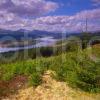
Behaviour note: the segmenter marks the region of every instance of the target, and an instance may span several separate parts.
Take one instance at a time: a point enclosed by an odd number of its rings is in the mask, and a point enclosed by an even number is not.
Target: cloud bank
[[[100,9],[95,9],[93,10],[89,10],[83,11],[72,16],[53,16],[41,17],[34,20],[33,21],[34,24],[33,23],[33,27],[35,26],[35,28],[43,30],[54,31],[58,31],[65,32],[63,31],[72,32],[80,32],[85,31],[86,23],[86,18],[88,22],[88,31],[100,31]],[[37,25],[37,27],[36,27],[35,25]]]
[[[58,4],[54,2],[42,0],[0,0],[0,10],[5,11],[7,11],[7,13],[12,13],[19,16],[29,17],[30,16],[37,16],[42,15],[48,13],[52,11],[54,11],[58,8]]]
[[[94,6],[100,6],[100,0],[92,0]]]
[[[0,3],[0,28],[3,29],[18,30],[18,29],[35,30],[52,31],[56,31],[63,32],[67,31],[68,32],[76,32],[85,31],[86,17],[88,21],[88,31],[100,31],[100,10],[99,8],[91,10],[88,10],[82,11],[72,16],[51,16],[39,17],[46,14],[48,14],[47,13],[55,11],[59,6],[60,5],[55,2],[54,2],[43,0],[1,0]],[[35,17],[38,16],[38,18]],[[96,0],[98,1],[100,0]]]

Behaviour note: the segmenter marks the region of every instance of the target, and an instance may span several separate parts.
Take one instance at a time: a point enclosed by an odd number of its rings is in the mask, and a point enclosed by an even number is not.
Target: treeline
[[[67,43],[67,42],[63,45],[62,43],[58,45],[55,44],[54,46],[42,47],[38,48],[28,49],[16,51],[7,52],[3,53],[0,54],[0,63],[6,63],[19,61],[31,59],[35,59],[39,57],[47,57],[59,55],[65,52],[67,52],[78,51],[79,47],[80,46],[76,45],[76,43],[72,41],[73,42]]]
[[[76,37],[73,37],[63,40],[58,41],[55,45],[46,47],[41,47],[30,49],[21,50],[17,51],[14,51],[2,53],[0,55],[0,63],[6,63],[19,61],[31,59],[35,59],[35,58],[39,57],[43,56],[41,57],[46,57],[55,56],[61,54],[65,52],[74,52],[72,51],[80,52],[78,51],[86,48],[87,48],[87,46],[89,42],[94,35],[92,33],[92,35],[88,33],[84,33],[82,34],[78,37],[74,38]],[[98,39],[96,40],[95,38],[94,41],[91,42],[91,46],[92,45],[99,43],[100,43],[99,37],[97,35]],[[76,39],[80,37],[80,40]]]

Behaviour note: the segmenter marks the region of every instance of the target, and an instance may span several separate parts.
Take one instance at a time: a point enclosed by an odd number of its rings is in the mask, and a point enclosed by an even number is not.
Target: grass
[[[15,62],[17,63],[5,64],[1,64],[0,67],[0,80],[3,81],[8,81],[15,77],[15,76],[19,75],[23,75],[27,76],[29,81],[28,80],[29,85],[37,86],[37,85],[41,84],[41,78],[44,72],[48,70],[52,70],[56,72],[56,76],[55,74],[54,78],[60,81],[64,81],[70,85],[71,87],[75,88],[79,88],[85,91],[90,92],[94,92],[92,93],[99,92],[100,92],[100,62],[95,62],[90,59],[85,52],[87,51],[82,51],[80,56],[77,55],[77,52],[71,52],[60,54],[62,55],[46,58],[40,58],[32,60],[23,61]],[[96,53],[99,52],[99,48],[98,51],[96,48]]]

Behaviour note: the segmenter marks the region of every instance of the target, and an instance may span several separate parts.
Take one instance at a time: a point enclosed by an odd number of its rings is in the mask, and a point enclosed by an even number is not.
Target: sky
[[[86,20],[87,18],[88,27],[88,31],[100,31],[100,0],[0,0],[0,29],[15,30],[23,29],[28,30],[37,30],[57,32],[81,32],[85,31],[86,24]]]

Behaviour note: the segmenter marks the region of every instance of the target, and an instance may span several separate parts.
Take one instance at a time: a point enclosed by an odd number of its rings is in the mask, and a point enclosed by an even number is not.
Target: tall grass
[[[52,57],[46,58],[40,58],[32,60],[23,61],[15,62],[17,63],[5,64],[1,64],[0,67],[0,80],[3,81],[8,81],[12,79],[14,77],[18,75],[24,75],[28,77],[29,81],[28,83],[31,85],[36,86],[40,84],[41,84],[41,79],[44,72],[48,70],[52,70],[56,72],[56,76],[55,74],[54,78],[60,81],[64,81],[70,85],[71,87],[75,88],[79,88],[85,91],[92,92],[100,92],[100,62],[95,62],[91,60],[87,57],[86,53],[82,52],[82,59],[81,59],[78,57],[76,52],[71,52],[67,53],[64,53],[60,55]]]

